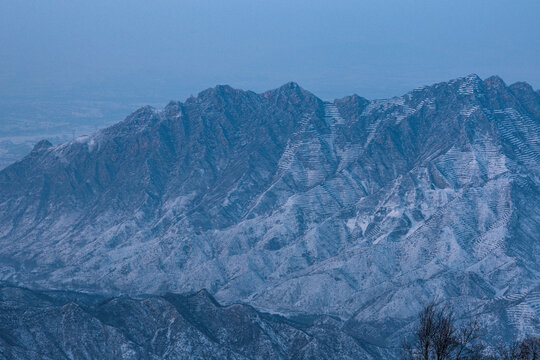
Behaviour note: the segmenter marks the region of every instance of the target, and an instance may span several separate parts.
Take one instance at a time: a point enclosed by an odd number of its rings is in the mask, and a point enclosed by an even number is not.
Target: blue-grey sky
[[[166,103],[169,99],[181,100],[217,83],[257,91],[270,89],[292,80],[325,99],[340,97],[354,93],[370,98],[382,98],[401,94],[416,87],[473,73],[485,77],[496,73],[508,82],[526,81],[538,89],[540,85],[540,0],[450,0],[375,0],[371,1],[269,0],[198,0],[186,1],[152,0],[108,1],[56,0],[0,0],[0,97],[11,97],[81,99],[135,99],[141,101]]]

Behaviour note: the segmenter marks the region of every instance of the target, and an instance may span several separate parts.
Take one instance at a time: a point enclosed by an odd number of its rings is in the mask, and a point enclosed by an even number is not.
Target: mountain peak
[[[242,90],[235,89],[229,85],[216,85],[215,87],[209,88],[200,92],[197,96],[197,99],[201,99],[212,98],[216,96],[222,96],[228,94],[232,94],[236,92],[242,92]]]
[[[457,80],[458,82],[464,84],[470,84],[477,85],[481,83],[482,83],[482,79],[476,74],[473,73],[461,78],[458,78]]]
[[[53,146],[53,144],[49,141],[45,139],[44,139],[40,141],[33,147],[32,152],[37,152],[48,149],[49,148]]]
[[[302,87],[297,83],[293,81],[290,81],[280,86],[280,89],[300,90],[302,90]]]
[[[176,108],[180,106],[181,104],[181,102],[179,101],[170,100],[168,104],[165,107],[165,109],[170,108]]]
[[[267,91],[263,94],[263,96],[268,97],[272,94],[280,94],[289,96],[292,95],[296,95],[304,93],[309,93],[301,87],[298,83],[291,81],[290,81],[275,89]]]
[[[369,100],[356,94],[352,94],[341,99],[338,99],[334,100],[334,103],[346,102],[350,102],[356,104],[367,105],[365,104],[369,103]]]
[[[484,80],[484,84],[489,87],[500,89],[506,87],[506,85],[502,78],[496,75],[494,75]]]
[[[164,113],[168,116],[172,116],[180,113],[182,105],[182,103],[178,101],[175,101],[171,100],[164,108]]]
[[[287,108],[290,106],[294,107],[303,103],[312,105],[321,101],[315,95],[308,91],[302,88],[298,83],[292,81],[283,85],[276,89],[264,92],[262,95],[265,98],[277,104],[282,104],[279,106]]]
[[[510,89],[515,90],[519,90],[529,92],[534,92],[534,90],[530,84],[526,82],[520,81],[521,82],[516,82],[510,85]]]
[[[464,78],[471,80],[481,80],[481,78],[476,73],[472,73],[468,75]]]
[[[296,96],[301,95],[312,94],[311,93],[302,88],[298,83],[291,81],[284,84],[275,90],[276,91],[281,94],[291,96]]]

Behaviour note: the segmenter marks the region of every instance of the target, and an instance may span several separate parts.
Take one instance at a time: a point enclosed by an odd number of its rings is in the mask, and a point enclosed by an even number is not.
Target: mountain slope
[[[347,327],[361,338],[383,347],[404,333],[421,305],[434,297],[452,304],[461,316],[480,316],[493,330],[494,337],[509,337],[540,332],[539,242],[540,226],[540,95],[524,82],[508,86],[497,76],[484,80],[474,75],[418,89],[393,99],[369,101],[355,95],[326,103],[293,83],[259,95],[219,85],[181,103],[173,101],[162,110],[141,108],[117,125],[56,148],[43,141],[23,160],[0,172],[0,278],[27,286],[121,294],[187,292],[205,288],[223,303],[242,301],[269,312],[333,314],[347,322]]]
[[[227,359],[371,359],[369,353],[374,347],[359,342],[342,330],[344,324],[335,318],[321,316],[299,321],[261,313],[246,305],[235,304],[224,307],[220,305],[205,291],[183,296],[171,294],[141,298],[106,298],[66,292],[38,292],[7,285],[0,285],[0,319],[2,326],[0,334],[0,359]]]

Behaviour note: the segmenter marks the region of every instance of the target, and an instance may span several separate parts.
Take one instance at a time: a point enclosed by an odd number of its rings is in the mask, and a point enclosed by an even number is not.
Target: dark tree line
[[[494,354],[486,354],[485,349],[481,344],[481,331],[478,321],[474,321],[462,324],[458,324],[455,320],[454,314],[446,308],[438,308],[434,303],[430,303],[420,312],[418,323],[413,333],[412,340],[403,342],[403,360],[511,360],[540,360],[540,337],[528,338],[510,345],[501,345]]]

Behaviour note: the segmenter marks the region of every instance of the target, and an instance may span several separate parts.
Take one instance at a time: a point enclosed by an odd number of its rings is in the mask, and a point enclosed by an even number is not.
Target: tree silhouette
[[[477,343],[479,336],[479,323],[475,321],[465,324],[457,325],[453,313],[446,308],[439,308],[432,302],[424,307],[419,316],[419,321],[416,327],[412,341],[403,343],[403,359],[410,360],[468,360],[481,359],[483,347]]]

